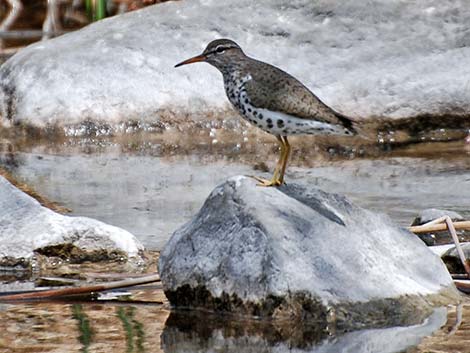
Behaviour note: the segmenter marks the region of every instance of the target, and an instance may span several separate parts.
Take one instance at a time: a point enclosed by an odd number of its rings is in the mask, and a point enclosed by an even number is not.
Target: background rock
[[[468,123],[470,91],[466,89],[470,68],[466,63],[470,55],[468,24],[470,20],[470,8],[452,0],[382,1],[365,1],[347,0],[339,2],[300,0],[294,2],[282,0],[240,1],[221,0],[215,1],[198,0],[165,3],[96,23],[76,32],[29,46],[2,65],[0,72],[0,113],[3,125],[10,121],[42,126],[53,123],[68,124],[89,120],[113,123],[135,119],[152,122],[164,116],[189,113],[192,117],[225,114],[229,105],[224,93],[220,74],[206,63],[178,69],[173,68],[174,64],[200,52],[210,40],[226,36],[235,39],[249,55],[272,63],[295,75],[328,104],[339,111],[357,118],[378,117],[398,118],[420,116],[432,126],[444,123],[444,127],[454,127]],[[420,131],[421,125],[411,127]]]
[[[418,322],[429,307],[425,299],[431,296],[443,303],[449,300],[439,295],[445,292],[455,299],[455,291],[449,274],[440,259],[412,234],[393,225],[389,219],[357,207],[341,196],[326,193],[314,188],[290,185],[279,188],[258,188],[254,180],[243,177],[235,177],[215,188],[196,217],[174,233],[161,254],[159,268],[165,293],[173,305],[188,307],[199,307],[262,316],[311,319],[322,323],[334,322],[339,328],[354,321],[354,325],[383,325],[392,320],[400,320],[411,317]]]
[[[449,216],[453,222],[462,221],[466,219],[460,214],[454,211],[439,209],[430,208],[421,211],[412,222],[412,226],[422,225],[429,222],[444,216]],[[440,232],[420,233],[416,235],[427,245],[432,246],[448,243],[452,240],[450,233],[448,231]],[[465,241],[468,237],[467,232],[463,230],[456,231],[461,241]],[[447,266],[449,264],[446,262]]]
[[[21,268],[28,268],[36,256],[51,257],[58,257],[72,263],[87,261],[114,261],[127,262],[132,267],[142,266],[145,260],[141,243],[130,233],[124,230],[98,221],[90,218],[64,216],[42,206],[34,199],[16,188],[4,178],[0,176],[0,266],[8,268],[16,267]]]
[[[432,208],[433,209],[426,209],[421,211],[416,217],[412,223],[412,226],[422,225],[436,219],[444,216],[448,216],[454,221],[462,221],[464,220],[463,216],[458,213],[453,211],[447,210],[436,209]]]

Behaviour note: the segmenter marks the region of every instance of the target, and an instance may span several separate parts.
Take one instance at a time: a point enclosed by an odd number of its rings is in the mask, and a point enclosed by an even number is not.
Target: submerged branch
[[[151,283],[160,281],[160,277],[157,273],[138,278],[131,278],[119,281],[103,283],[88,286],[76,287],[70,287],[58,289],[45,290],[32,292],[21,293],[2,295],[0,295],[0,302],[30,300],[35,300],[55,298],[66,297],[77,295],[89,294],[108,290],[122,288]]]

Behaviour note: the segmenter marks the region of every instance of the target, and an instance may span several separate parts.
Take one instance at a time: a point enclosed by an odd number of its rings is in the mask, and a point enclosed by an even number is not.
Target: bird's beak
[[[196,56],[179,63],[175,65],[175,68],[180,66],[197,62],[201,62],[206,60],[206,56],[202,54],[197,56]]]

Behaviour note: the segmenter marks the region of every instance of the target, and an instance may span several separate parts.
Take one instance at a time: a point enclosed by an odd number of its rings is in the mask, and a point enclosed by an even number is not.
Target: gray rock
[[[138,240],[130,233],[124,230],[90,218],[82,217],[72,217],[59,214],[39,204],[39,202],[15,187],[4,178],[0,176],[0,268],[28,268],[37,255],[65,257],[72,261],[99,260],[111,260],[128,261],[132,267],[144,264],[144,248]]]
[[[412,224],[412,226],[415,226],[424,224],[436,219],[444,216],[448,216],[454,221],[460,221],[464,220],[463,216],[456,212],[447,210],[436,209],[432,208],[433,209],[427,209],[423,210],[417,215]]]
[[[338,3],[327,1],[319,3],[309,0],[285,1],[220,0],[216,1],[196,0],[192,1],[174,1],[97,22],[79,31],[29,46],[5,62],[0,69],[0,112],[2,125],[10,122],[41,126],[58,123],[65,125],[88,120],[112,124],[134,119],[150,124],[163,114],[190,114],[190,118],[203,117],[208,113],[225,117],[229,104],[223,92],[221,76],[208,65],[195,65],[174,70],[175,63],[200,52],[209,41],[221,37],[232,37],[250,55],[277,65],[296,76],[328,104],[337,110],[358,117],[382,117],[397,118],[423,116],[422,121],[436,124],[453,114],[448,123],[467,122],[470,109],[470,91],[465,89],[470,69],[466,63],[470,57],[470,49],[466,32],[470,18],[470,7],[464,7],[452,0],[441,0],[438,6],[431,6],[428,0],[410,1],[372,1],[372,5],[351,0]]]
[[[457,295],[448,272],[440,259],[412,234],[395,226],[387,217],[370,212],[352,204],[345,197],[291,184],[280,188],[261,188],[250,178],[234,177],[214,189],[195,218],[174,233],[161,254],[159,268],[165,293],[174,306],[196,307],[277,318],[299,318],[317,320],[327,325],[332,322],[338,327],[350,325],[382,325],[398,318],[411,317],[418,321],[424,317],[417,312],[429,308],[427,300],[432,297],[446,302]]]

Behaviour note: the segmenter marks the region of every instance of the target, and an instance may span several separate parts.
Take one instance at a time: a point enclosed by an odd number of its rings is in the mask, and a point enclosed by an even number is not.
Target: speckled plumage
[[[223,39],[210,42],[204,53],[210,53],[220,46],[228,46],[223,54],[213,58],[209,57],[206,61],[220,70],[224,79],[224,86],[228,99],[246,120],[268,132],[277,135],[310,134],[331,134],[352,135],[354,131],[351,120],[328,107],[306,87],[294,77],[274,66],[246,56],[237,44],[230,40]],[[272,123],[266,122],[269,118]],[[263,119],[259,117],[260,113]]]
[[[176,67],[196,62],[204,61],[216,67],[223,75],[225,91],[230,102],[240,113],[242,117],[254,125],[271,134],[275,135],[281,145],[281,154],[271,181],[255,177],[262,186],[277,186],[283,184],[286,166],[290,151],[290,145],[286,136],[298,134],[324,134],[351,135],[355,134],[352,120],[328,107],[306,87],[299,81],[287,73],[271,65],[246,56],[240,47],[233,41],[226,39],[219,39],[210,43],[201,55],[186,60],[176,65]]]

